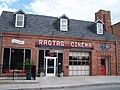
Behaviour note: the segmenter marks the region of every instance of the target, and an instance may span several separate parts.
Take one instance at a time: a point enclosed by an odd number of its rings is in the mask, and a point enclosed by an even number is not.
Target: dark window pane
[[[78,62],[78,65],[82,65],[82,62]]]
[[[63,53],[58,53],[58,63],[62,63],[59,65],[58,66],[58,73],[62,72],[63,70]]]
[[[85,65],[85,62],[82,62],[82,65]]]
[[[73,65],[71,60],[70,62],[69,60],[69,65]]]
[[[86,62],[86,65],[89,65],[89,62]]]
[[[10,68],[9,67],[9,61],[10,49],[8,48],[4,48],[3,61],[3,72],[6,72],[6,69]]]
[[[39,68],[43,69],[44,67],[44,50],[39,50],[39,57],[38,68]]]
[[[73,65],[77,65],[77,61],[75,61],[74,60]]]
[[[50,51],[49,50],[45,50],[45,56],[49,56]]]
[[[73,56],[73,60],[77,60],[77,57],[75,56]]]
[[[31,59],[31,50],[29,49],[25,49],[25,59]]]
[[[78,60],[81,60],[83,58],[80,56],[79,55]]]
[[[20,70],[18,69],[23,69],[23,65],[24,53],[24,49],[11,49],[11,67],[9,68],[14,69],[12,68],[17,69]]]
[[[69,60],[72,60],[72,56],[69,56]]]

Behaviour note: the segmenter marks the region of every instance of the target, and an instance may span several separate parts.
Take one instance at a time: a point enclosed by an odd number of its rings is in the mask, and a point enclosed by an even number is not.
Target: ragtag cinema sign
[[[70,47],[83,48],[93,48],[93,45],[91,43],[87,42],[80,42],[68,41],[64,42],[66,41],[52,40],[43,40],[41,39],[37,42],[36,43],[37,48],[39,46],[51,46],[64,47]]]

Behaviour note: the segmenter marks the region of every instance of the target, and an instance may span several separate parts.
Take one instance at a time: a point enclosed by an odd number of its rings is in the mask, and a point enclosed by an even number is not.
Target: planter
[[[61,77],[65,76],[63,74],[63,72],[61,72],[60,77]]]
[[[30,73],[26,73],[26,80],[31,80],[32,74]]]
[[[41,72],[40,75],[40,77],[44,77],[44,72]]]

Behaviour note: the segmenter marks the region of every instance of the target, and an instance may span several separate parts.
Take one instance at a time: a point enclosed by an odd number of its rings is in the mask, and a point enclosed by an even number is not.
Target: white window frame
[[[66,19],[61,18],[60,21],[60,30],[63,31],[68,31],[68,20]]]
[[[99,34],[103,35],[103,24],[101,23],[97,23],[97,34]]]
[[[15,28],[16,27],[24,27],[24,14],[16,14]],[[18,16],[21,16],[22,18],[22,20],[18,20]],[[22,25],[18,25],[18,22],[22,22]]]

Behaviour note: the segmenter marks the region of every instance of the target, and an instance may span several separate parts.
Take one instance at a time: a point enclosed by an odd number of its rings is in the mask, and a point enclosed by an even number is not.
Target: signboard
[[[103,50],[109,50],[111,47],[112,46],[105,43],[102,44],[100,44],[100,48]]]
[[[12,39],[12,43],[19,44],[25,44],[25,41],[18,40],[16,39]]]
[[[51,46],[64,47],[69,47],[82,48],[93,48],[93,47],[92,43],[88,42],[78,42],[74,41],[76,42],[72,41],[66,41],[52,40],[44,40],[40,39],[40,41],[39,39],[37,43],[36,41],[36,46]]]

